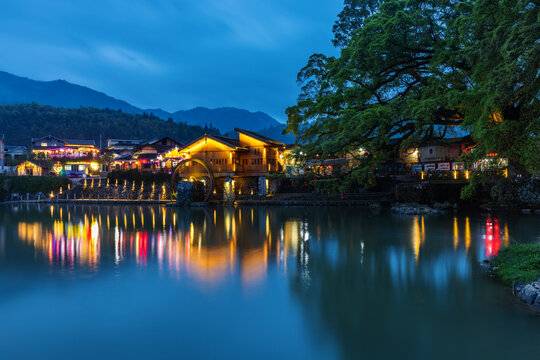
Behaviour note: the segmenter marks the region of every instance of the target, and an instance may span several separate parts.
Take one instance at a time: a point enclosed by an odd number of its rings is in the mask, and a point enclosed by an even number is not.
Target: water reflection
[[[35,250],[47,255],[50,264],[57,264],[74,266],[75,264],[87,266],[90,268],[96,269],[99,262],[100,254],[100,242],[99,227],[97,221],[94,219],[90,222],[86,216],[83,221],[76,223],[55,220],[51,228],[39,222],[27,223],[29,222],[22,222],[18,223],[18,236],[20,240],[33,246]]]
[[[485,246],[485,255],[487,259],[489,259],[498,254],[501,244],[501,239],[500,235],[499,222],[497,218],[488,218],[486,221]]]
[[[288,259],[300,253],[304,263],[308,261],[307,247],[302,244],[310,239],[306,221],[298,219],[288,219],[282,222],[277,216],[262,209],[221,208],[209,209],[181,210],[158,207],[65,207],[51,206],[46,208],[37,208],[30,210],[36,219],[32,221],[27,220],[28,216],[23,216],[17,224],[17,237],[25,244],[33,247],[36,253],[47,258],[50,266],[57,268],[79,266],[97,270],[103,258],[113,257],[115,266],[132,263],[142,267],[154,264],[174,277],[179,278],[184,274],[208,284],[219,284],[233,274],[239,273],[244,284],[256,284],[265,279],[269,261],[273,262],[286,272]],[[45,210],[51,221],[44,221],[42,215]],[[14,209],[13,215],[18,214],[18,209]]]
[[[271,263],[285,273],[292,267],[308,283],[310,278],[310,263],[313,252],[320,252],[333,263],[341,262],[341,258],[356,253],[351,249],[359,249],[358,258],[365,274],[372,276],[381,269],[388,269],[392,282],[398,284],[418,275],[417,266],[428,282],[439,285],[447,283],[449,277],[467,278],[471,270],[471,261],[489,258],[497,254],[502,244],[507,245],[510,241],[507,221],[501,233],[497,217],[486,218],[483,233],[472,228],[470,217],[453,216],[449,219],[438,219],[443,224],[434,224],[432,218],[428,225],[425,216],[395,218],[391,227],[377,230],[376,239],[370,232],[373,225],[368,221],[346,224],[329,213],[323,219],[312,213],[307,216],[300,211],[291,213],[255,208],[230,208],[176,209],[160,207],[76,207],[51,206],[29,210],[36,217],[22,216],[17,225],[17,235],[22,242],[33,247],[36,252],[47,258],[50,266],[81,266],[96,270],[103,258],[111,255],[115,266],[132,263],[142,267],[156,263],[159,269],[179,279],[184,274],[208,284],[219,284],[238,273],[245,284],[254,284],[263,281]],[[377,243],[410,223],[410,235],[397,242],[390,241],[388,247],[380,247]],[[352,233],[360,237],[352,248],[343,248],[345,238]],[[476,260],[468,257],[471,246],[478,249]],[[0,253],[5,252],[4,236],[0,236]],[[474,242],[474,232],[479,232],[483,242]],[[44,221],[42,215],[46,208],[51,221]],[[24,215],[15,207],[12,211],[13,216]],[[450,228],[450,234],[446,235],[444,223]],[[333,243],[336,238],[341,238],[338,247]],[[2,226],[0,233],[6,232]]]
[[[244,306],[251,306],[248,317],[260,315],[258,309],[274,309],[276,318],[261,318],[274,335],[289,326],[293,334],[311,332],[315,343],[336,343],[343,358],[392,358],[404,353],[420,358],[458,358],[461,352],[488,356],[493,339],[506,339],[502,324],[508,322],[492,318],[500,312],[501,293],[508,293],[485,278],[480,269],[481,261],[496,254],[502,246],[517,238],[522,242],[537,241],[534,221],[524,217],[512,222],[504,217],[482,215],[412,216],[374,215],[362,209],[266,208],[224,208],[178,209],[159,207],[123,207],[67,206],[27,207],[5,207],[0,217],[0,266],[32,267],[45,270],[56,280],[58,271],[81,274],[97,282],[99,288],[115,274],[122,274],[109,292],[116,286],[127,286],[127,293],[140,292],[140,287],[151,289],[159,296],[149,301],[147,295],[128,299],[152,312],[151,319],[175,317],[170,334],[178,330],[178,324],[193,317],[194,334],[219,325],[246,323],[246,317],[237,319]],[[279,339],[288,347],[307,346],[304,338],[291,336],[290,343],[283,337]],[[110,304],[104,291],[97,291],[92,299],[95,304]],[[158,312],[162,299],[171,298],[174,305],[184,300],[189,306],[164,305],[164,312]],[[250,303],[243,290],[252,287],[262,294]],[[449,337],[461,345],[440,354],[440,348],[447,349]],[[207,289],[220,293],[216,301],[204,297]],[[197,292],[188,300],[193,283],[205,291]],[[306,328],[293,323],[298,311]],[[223,333],[237,334],[239,329],[231,325]],[[228,310],[205,314],[226,305]],[[397,346],[379,346],[382,340]],[[132,331],[126,321],[124,332]],[[484,353],[473,352],[480,347]],[[82,276],[73,282],[83,282]]]

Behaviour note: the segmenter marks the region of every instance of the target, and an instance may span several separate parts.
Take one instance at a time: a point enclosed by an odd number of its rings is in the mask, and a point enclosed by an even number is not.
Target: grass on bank
[[[540,276],[540,245],[536,244],[522,244],[511,246],[500,250],[499,254],[493,259],[493,268],[497,277],[506,284],[512,284],[516,282],[529,283],[538,280]]]

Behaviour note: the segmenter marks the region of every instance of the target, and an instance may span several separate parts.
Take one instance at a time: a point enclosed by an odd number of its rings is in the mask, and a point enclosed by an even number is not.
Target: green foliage
[[[478,196],[480,192],[488,192],[490,195],[494,186],[498,184],[504,180],[503,174],[500,170],[494,169],[490,169],[488,170],[471,172],[469,183],[462,188],[460,196],[462,200],[473,200]]]
[[[48,194],[52,191],[57,192],[62,186],[65,190],[70,182],[67,177],[47,176],[0,176],[0,197],[3,198],[9,193],[18,193],[23,195],[27,193],[34,194],[40,192]]]
[[[312,182],[314,189],[317,193],[324,194],[336,194],[342,192],[343,186],[343,180],[340,178],[331,178],[329,179],[318,179]]]
[[[142,139],[160,138],[167,136],[182,142],[188,142],[204,134],[203,128],[170,121],[164,121],[150,114],[135,115],[106,109],[87,108],[67,109],[41,105],[35,103],[20,105],[0,105],[0,126],[8,144],[25,145],[30,145],[31,138],[37,138],[51,134],[60,138],[93,139],[99,144],[100,135],[103,143],[109,138]],[[218,132],[214,129],[206,130],[210,132]]]
[[[460,194],[460,198],[463,200],[472,200],[476,197],[477,191],[478,183],[474,181],[470,181],[469,183],[462,188]]]
[[[520,244],[501,249],[499,253],[493,260],[493,267],[496,275],[506,284],[512,284],[516,282],[530,283],[531,282],[539,279],[540,275],[540,245],[536,244]]]
[[[540,38],[539,5],[534,2],[518,0],[345,0],[345,7],[334,27],[335,45],[343,48],[338,58],[315,53],[297,76],[302,88],[297,104],[287,109],[288,120],[287,131],[297,134],[302,151],[309,159],[318,154],[322,158],[352,154],[361,146],[374,155],[372,166],[383,162],[400,147],[405,148],[413,144],[419,145],[448,134],[451,126],[459,125],[468,130],[479,144],[475,150],[476,158],[493,151],[509,159],[511,165],[522,170],[537,171],[540,161],[538,156],[540,124],[539,76]]]

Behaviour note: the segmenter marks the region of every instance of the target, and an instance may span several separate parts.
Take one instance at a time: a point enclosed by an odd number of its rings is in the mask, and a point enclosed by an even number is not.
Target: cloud
[[[99,58],[112,65],[124,68],[130,68],[134,70],[156,72],[164,70],[163,66],[151,60],[143,54],[137,52],[137,51],[124,48],[118,45],[107,44],[103,44],[97,46],[95,51]]]
[[[234,106],[264,111],[283,120],[283,113],[286,106],[293,104],[298,93],[296,74],[312,52],[333,52],[330,41],[332,24],[344,0],[327,0],[320,2],[309,0],[101,0],[75,2],[71,0],[3,0],[0,15],[0,47],[4,49],[0,61],[0,69],[40,80],[49,80],[60,78],[99,90],[142,107],[154,108],[161,107],[170,111],[198,106],[218,107],[223,106]]]

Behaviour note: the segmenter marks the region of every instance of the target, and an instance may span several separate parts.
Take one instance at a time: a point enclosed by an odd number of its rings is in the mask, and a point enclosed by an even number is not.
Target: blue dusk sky
[[[331,28],[343,4],[342,0],[82,0],[2,0],[0,15],[0,70],[37,80],[49,80],[62,79],[98,90],[142,108],[162,108],[168,112],[200,106],[212,107],[234,106],[254,111],[264,111],[282,121],[286,121],[285,108],[295,103],[299,90],[296,81],[296,74],[312,53],[338,54],[331,44]]]

